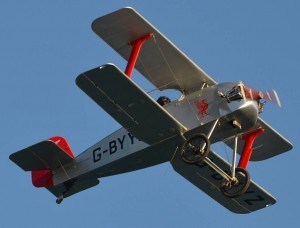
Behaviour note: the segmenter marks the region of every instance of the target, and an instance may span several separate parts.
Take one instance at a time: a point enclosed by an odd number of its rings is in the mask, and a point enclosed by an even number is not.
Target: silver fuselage
[[[213,86],[204,88],[198,91],[188,95],[180,97],[178,100],[171,102],[163,107],[188,130],[185,135],[191,135],[197,133],[202,133],[206,134],[210,129],[210,124],[219,118],[219,123],[214,133],[210,139],[212,143],[223,140],[233,136],[238,133],[246,132],[255,124],[258,117],[258,105],[257,101],[245,99],[229,102],[225,98],[220,96],[219,92],[225,93],[240,83],[224,83]],[[59,184],[70,179],[78,177],[103,177],[131,171],[147,167],[171,160],[172,154],[176,148],[164,144],[150,146],[132,135],[125,129],[121,128],[89,148],[79,155],[75,160],[53,172],[54,180],[54,184]],[[241,125],[243,129],[235,129],[230,124],[231,120],[237,120]]]

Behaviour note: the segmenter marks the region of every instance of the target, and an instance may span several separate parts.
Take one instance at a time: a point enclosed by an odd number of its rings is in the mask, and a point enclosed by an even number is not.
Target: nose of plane
[[[269,91],[265,91],[265,92],[257,90],[252,89],[251,87],[247,87],[245,84],[244,87],[245,97],[249,99],[256,100],[258,100],[257,101],[262,99],[273,103],[281,107],[281,105],[279,97],[276,91],[275,90]]]

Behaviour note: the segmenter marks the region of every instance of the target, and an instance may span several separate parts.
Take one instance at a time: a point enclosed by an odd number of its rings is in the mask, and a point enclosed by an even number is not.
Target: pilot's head
[[[165,96],[160,96],[157,100],[158,103],[162,106],[163,106],[168,103],[172,101],[167,97]]]

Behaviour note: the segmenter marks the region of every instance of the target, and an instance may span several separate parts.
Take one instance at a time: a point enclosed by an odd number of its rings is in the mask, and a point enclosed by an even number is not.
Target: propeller
[[[261,91],[255,90],[251,88],[244,85],[244,89],[245,97],[249,99],[256,100],[265,99],[263,100],[269,101],[281,107],[281,103],[278,95],[276,91],[274,90],[262,92],[264,91]]]

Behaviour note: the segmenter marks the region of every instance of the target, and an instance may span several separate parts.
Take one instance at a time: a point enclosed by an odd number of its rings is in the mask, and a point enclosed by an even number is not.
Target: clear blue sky
[[[218,0],[212,1],[193,0],[189,1],[170,0],[160,1],[57,1],[27,1],[5,0],[0,2],[0,67],[1,71],[0,96],[1,102],[0,123],[0,176],[1,182],[0,227],[89,227],[231,227],[235,226],[252,227],[295,227],[300,225],[299,174],[299,149],[300,57],[300,4],[298,0],[281,1],[277,0],[229,1]],[[282,109],[268,103],[262,117],[295,145],[294,149],[290,152],[263,162],[251,163],[249,169],[254,180],[274,195],[278,201],[275,206],[247,215],[236,215],[222,207],[172,170],[168,163],[144,170],[102,179],[100,185],[67,199],[60,205],[56,205],[54,196],[46,190],[34,188],[31,184],[30,173],[25,173],[10,161],[8,156],[12,153],[55,135],[60,135],[66,137],[76,155],[102,138],[121,127],[75,85],[75,78],[81,73],[104,63],[111,62],[125,69],[125,61],[93,33],[90,24],[94,19],[125,6],[131,6],[136,9],[212,77],[219,82],[232,81],[242,81],[253,87],[266,90],[275,88],[281,97]],[[154,88],[135,71],[133,79],[148,92]]]

